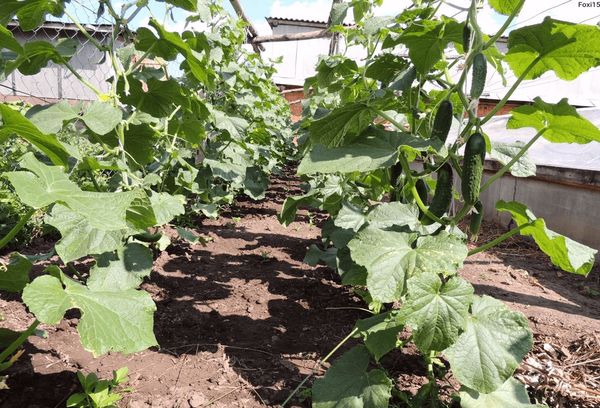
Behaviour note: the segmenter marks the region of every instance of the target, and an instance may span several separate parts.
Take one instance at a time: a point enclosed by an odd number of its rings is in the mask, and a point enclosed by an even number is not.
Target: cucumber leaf
[[[600,141],[600,130],[592,123],[578,113],[574,107],[568,104],[568,100],[565,98],[561,100],[556,104],[546,103],[541,98],[535,97],[533,105],[522,105],[511,111],[511,116],[507,123],[507,129],[516,129],[526,127],[531,127],[539,131],[545,128],[547,129],[542,136],[547,140],[554,143],[570,143],[585,144],[595,141]]]
[[[520,0],[488,0],[489,5],[497,12],[501,14],[507,15],[511,15],[514,11],[518,9]]]
[[[544,404],[531,404],[529,398],[527,391],[524,385],[517,380],[511,377],[500,387],[491,393],[487,394],[482,394],[462,386],[460,396],[461,408],[504,408],[508,407],[515,408],[539,408],[548,407]]]
[[[390,311],[357,321],[356,327],[363,338],[365,345],[373,355],[376,361],[379,361],[383,356],[397,347],[398,341],[398,335],[404,327],[404,323],[400,317],[398,311]]]
[[[369,226],[358,233],[348,244],[352,258],[356,263],[365,267],[368,271],[367,286],[374,300],[384,303],[398,301],[404,292],[406,280],[412,276],[423,272],[453,274],[461,266],[467,254],[466,245],[458,238],[444,231],[436,236],[428,236],[417,239],[415,234],[392,231],[385,231]],[[416,240],[416,247],[412,247]]]
[[[355,139],[369,126],[376,115],[373,110],[363,103],[352,103],[340,108],[336,109],[325,116],[313,122],[309,128],[311,140],[316,144],[320,144],[328,148],[337,147],[347,144]]]
[[[514,73],[518,78],[525,73],[524,79],[534,79],[539,77],[547,71],[553,71],[560,78],[566,80],[572,80],[592,68],[600,65],[600,30],[597,26],[571,23],[546,17],[542,23],[524,27],[511,31],[508,40],[508,50],[505,59]],[[525,74],[528,68],[537,59],[539,61]]]
[[[157,344],[153,331],[153,316],[156,306],[147,292],[132,289],[122,290],[111,290],[103,288],[89,288],[61,274],[62,283],[56,276],[45,275],[37,278],[23,289],[23,300],[33,314],[42,322],[48,324],[57,324],[63,317],[66,311],[72,308],[80,309],[82,314],[77,328],[84,348],[97,356],[113,351],[127,353],[132,353],[144,350]]]
[[[522,235],[531,236],[542,251],[549,256],[553,264],[565,271],[580,275],[587,276],[593,267],[595,262],[595,256],[598,251],[594,249],[570,239],[547,228],[544,220],[535,216],[525,205],[517,202],[508,202],[501,200],[496,205],[496,210],[509,212],[518,226],[528,225],[519,231]]]
[[[11,254],[7,265],[0,264],[0,289],[12,292],[20,293],[29,281],[29,273],[33,266],[32,262],[27,258],[16,252]]]
[[[387,408],[391,396],[392,382],[382,370],[376,369],[367,372],[369,361],[369,353],[365,346],[356,346],[341,357],[329,368],[324,377],[316,380],[312,388],[313,408]]]
[[[92,290],[99,291],[116,291],[137,288],[141,283],[143,278],[149,276],[152,270],[153,260],[152,251],[147,247],[138,243],[129,243],[113,252],[107,252],[95,257],[96,261],[95,265],[91,268],[90,277],[87,282],[87,287]]]
[[[462,385],[482,393],[490,393],[501,387],[512,374],[532,346],[532,334],[529,329],[527,319],[520,313],[509,310],[502,302],[488,296],[475,297],[472,305],[471,314],[467,319],[466,329],[452,346],[444,351],[451,365],[454,375]]]
[[[422,273],[408,280],[408,297],[401,310],[406,322],[413,330],[414,343],[424,352],[444,350],[456,341],[460,332],[464,329],[469,309],[473,298],[474,288],[466,281],[460,277],[454,276],[443,282],[437,274],[429,273]]]
[[[0,129],[0,142],[15,134],[32,144],[46,155],[56,165],[63,166],[67,166],[70,155],[62,144],[58,141],[54,135],[48,135],[43,133],[32,123],[20,113],[4,104],[0,104],[0,111],[2,122],[2,126]]]

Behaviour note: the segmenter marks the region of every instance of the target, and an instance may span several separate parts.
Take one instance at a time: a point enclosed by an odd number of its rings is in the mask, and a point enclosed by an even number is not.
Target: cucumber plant
[[[353,8],[356,26],[334,26],[350,45],[360,45],[368,51],[363,66],[343,55],[324,58],[317,66],[315,76],[305,81],[310,93],[299,127],[300,175],[308,181],[305,195],[287,198],[280,216],[282,223],[290,223],[299,205],[318,207],[331,215],[322,228],[323,248],[312,246],[306,259],[313,263],[320,259],[337,270],[343,283],[354,287],[367,303],[374,316],[359,321],[344,341],[356,336],[364,342],[343,354],[312,387],[313,408],[355,407],[382,408],[390,406],[439,407],[457,404],[466,408],[509,407],[533,407],[525,388],[512,375],[532,346],[532,334],[526,318],[492,297],[475,295],[473,286],[458,274],[464,260],[517,234],[530,236],[559,269],[585,276],[591,271],[597,251],[548,229],[523,203],[499,201],[495,209],[512,215],[516,227],[492,241],[469,250],[464,224],[475,241],[483,216],[481,194],[507,171],[520,178],[528,161],[526,152],[541,137],[556,143],[587,143],[600,140],[600,131],[564,99],[555,104],[536,98],[532,104],[513,108],[507,127],[511,129],[530,127],[538,131],[530,141],[513,149],[499,171],[484,177],[484,157],[494,158],[507,149],[488,141],[483,126],[505,105],[520,84],[550,71],[563,80],[572,80],[600,63],[600,27],[546,18],[540,23],[518,28],[508,32],[508,50],[502,53],[496,46],[522,8],[525,0],[507,1],[487,0],[491,8],[506,17],[498,32],[488,33],[478,24],[478,0],[471,1],[464,21],[438,14],[442,1],[416,1],[393,19],[374,15],[372,6],[380,2],[348,1],[335,8],[342,15]],[[428,380],[415,395],[401,391],[389,377],[381,358],[391,351],[409,344],[414,344],[424,358]],[[478,116],[478,103],[483,91],[488,67],[503,77],[508,68],[517,78],[504,96],[486,116]],[[440,398],[441,381],[449,372],[461,386],[450,400]],[[433,189],[433,198],[425,197],[418,185],[425,183]],[[461,178],[461,188],[455,188],[452,177]],[[399,341],[399,333],[407,329],[410,336]]]
[[[6,1],[0,6],[0,75],[3,79],[14,71],[33,76],[51,62],[62,66],[97,96],[94,102],[71,104],[64,101],[44,106],[18,106],[0,103],[0,142],[5,150],[25,146],[18,161],[0,175],[20,205],[26,208],[21,217],[6,228],[0,240],[0,250],[12,242],[33,215],[40,216],[61,235],[52,252],[44,257],[13,253],[0,271],[0,290],[18,293],[35,319],[23,333],[3,329],[0,371],[12,366],[21,354],[20,346],[44,324],[58,324],[68,309],[80,309],[81,317],[77,328],[83,347],[97,356],[110,352],[134,353],[158,344],[153,332],[153,315],[156,307],[149,293],[139,288],[142,281],[152,273],[153,249],[161,250],[169,245],[169,239],[160,233],[160,227],[190,214],[217,215],[220,206],[231,202],[236,194],[243,193],[255,199],[264,196],[269,174],[293,152],[288,106],[270,79],[274,72],[272,64],[245,50],[246,33],[245,24],[231,17],[216,0],[181,1],[163,0],[165,17],[178,8],[188,24],[201,22],[202,32],[188,27],[184,32],[172,32],[154,18],[134,31],[130,24],[142,10],[152,14],[148,0],[125,1],[117,12],[114,0],[98,0],[98,16],[112,21],[112,33],[106,42],[99,42],[69,11],[69,0]],[[69,62],[79,46],[75,39],[19,42],[7,24],[15,20],[25,33],[38,28],[50,15],[70,22],[110,61],[113,71],[103,90],[83,77]],[[57,255],[42,275],[30,280],[30,273],[35,262]],[[78,260],[92,259],[90,272],[79,272]],[[68,130],[73,132],[69,140],[61,137]]]

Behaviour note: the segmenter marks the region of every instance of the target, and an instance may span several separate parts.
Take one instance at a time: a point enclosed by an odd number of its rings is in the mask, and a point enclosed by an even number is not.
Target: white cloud
[[[323,21],[327,21],[331,7],[331,0],[298,0],[288,4],[284,4],[279,0],[275,0],[271,7],[270,16],[274,17],[300,19]]]

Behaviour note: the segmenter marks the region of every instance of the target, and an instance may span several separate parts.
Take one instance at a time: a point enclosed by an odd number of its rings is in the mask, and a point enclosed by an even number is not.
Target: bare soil
[[[0,391],[0,407],[22,408],[62,407],[71,393],[79,390],[75,374],[79,370],[96,373],[101,377],[111,377],[111,371],[124,366],[129,367],[131,392],[125,394],[120,406],[136,408],[151,407],[277,407],[327,353],[351,331],[356,320],[367,316],[358,297],[341,285],[335,272],[323,266],[311,267],[302,263],[307,247],[319,241],[319,217],[302,211],[296,222],[285,228],[276,219],[285,197],[302,193],[295,177],[275,176],[265,199],[259,203],[242,199],[218,220],[198,219],[192,229],[212,240],[205,245],[174,244],[157,258],[152,275],[142,287],[151,293],[158,307],[155,319],[155,331],[160,347],[127,356],[112,354],[96,359],[81,347],[76,330],[78,315],[73,313],[57,326],[42,327],[48,334],[47,338],[32,337],[25,353],[9,372],[8,389]],[[499,298],[528,317],[536,339],[536,347],[519,371],[520,378],[531,386],[532,393],[554,406],[573,407],[598,407],[600,403],[597,381],[600,375],[600,325],[600,279],[597,269],[586,279],[559,272],[526,240],[516,237],[495,250],[469,259],[460,273],[475,285],[477,292]],[[383,361],[400,389],[414,391],[426,381],[426,371],[415,349],[409,348],[389,354]],[[17,297],[1,296],[0,311],[5,318],[3,327],[24,330],[33,319]],[[483,243],[503,232],[501,228],[485,224],[486,234],[479,239]],[[311,403],[300,394],[290,407],[308,407]],[[41,251],[48,243],[38,242],[30,251]],[[450,381],[446,385],[450,390],[455,384]]]

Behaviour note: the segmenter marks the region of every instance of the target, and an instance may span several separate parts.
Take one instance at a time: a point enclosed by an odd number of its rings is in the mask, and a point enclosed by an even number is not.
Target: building
[[[41,104],[54,103],[61,100],[76,101],[87,101],[96,99],[95,94],[78,80],[66,68],[51,62],[36,75],[26,76],[17,71],[12,73],[0,83],[0,101],[9,101],[22,100],[32,104]],[[71,66],[84,78],[103,92],[109,90],[109,84],[105,81],[113,75],[110,60],[85,37],[74,24],[59,22],[46,22],[33,31],[22,31],[17,21],[12,21],[7,26],[18,41],[22,43],[38,40],[53,42],[63,38],[74,38],[78,43],[77,51],[70,61]],[[101,43],[107,42],[112,34],[113,26],[108,24],[86,24],[85,27],[92,36]]]

